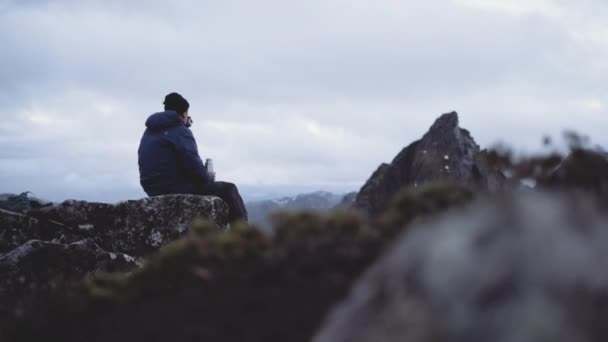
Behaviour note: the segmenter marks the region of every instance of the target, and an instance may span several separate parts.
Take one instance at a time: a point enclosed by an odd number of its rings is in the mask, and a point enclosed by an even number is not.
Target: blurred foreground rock
[[[473,207],[412,228],[355,286],[348,299],[331,314],[324,328],[316,338],[315,342],[392,341],[495,341],[524,342],[547,341],[606,341],[608,337],[608,286],[608,219],[588,196],[577,194],[517,193],[477,202]]]
[[[354,207],[365,211],[372,216],[379,216],[397,192],[404,187],[417,187],[430,182],[452,182],[464,185],[468,185],[491,191],[497,191],[506,186],[506,179],[502,173],[485,160],[486,154],[480,153],[480,149],[468,131],[459,127],[458,113],[453,112],[443,115],[437,119],[430,129],[422,138],[403,149],[390,164],[382,164],[372,175],[359,192],[354,201]]]

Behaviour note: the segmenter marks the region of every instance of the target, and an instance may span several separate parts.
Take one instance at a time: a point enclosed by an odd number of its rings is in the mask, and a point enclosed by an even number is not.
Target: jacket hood
[[[147,119],[146,124],[147,128],[155,131],[162,130],[183,125],[183,121],[180,118],[177,112],[173,111],[166,111],[153,114]]]

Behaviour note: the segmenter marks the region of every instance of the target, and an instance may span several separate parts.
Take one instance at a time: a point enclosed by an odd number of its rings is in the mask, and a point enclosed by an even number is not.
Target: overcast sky
[[[202,157],[213,157],[219,179],[234,181],[245,189],[271,185],[310,186],[329,189],[358,189],[381,162],[390,161],[401,148],[420,137],[441,113],[457,110],[462,124],[484,148],[502,140],[521,151],[537,149],[544,134],[558,136],[564,128],[586,133],[597,144],[608,146],[608,3],[604,0],[375,0],[239,1],[175,0],[171,1],[75,0],[0,0],[0,192],[32,191],[41,196],[53,199],[73,198],[112,201],[145,196],[138,186],[137,149],[147,116],[162,109],[163,95],[176,90],[190,101],[194,132]]]

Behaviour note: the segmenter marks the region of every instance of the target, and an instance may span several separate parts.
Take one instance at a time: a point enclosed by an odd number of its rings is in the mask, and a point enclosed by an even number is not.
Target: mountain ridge
[[[323,190],[318,190],[313,192],[298,194],[294,196],[285,196],[272,199],[245,202],[249,216],[249,222],[259,226],[266,230],[270,225],[270,217],[274,212],[283,211],[310,210],[320,212],[326,212],[339,205],[346,194],[338,194]]]

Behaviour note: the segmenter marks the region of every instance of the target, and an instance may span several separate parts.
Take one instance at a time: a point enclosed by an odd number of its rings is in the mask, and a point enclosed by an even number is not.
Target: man
[[[213,174],[209,174],[199,155],[196,142],[190,128],[192,121],[188,113],[189,105],[187,100],[177,93],[170,93],[165,97],[164,106],[165,111],[153,114],[146,121],[146,129],[141,140],[138,152],[138,159],[140,175],[140,183],[146,193],[150,196],[169,194],[192,194],[217,196],[224,200],[230,208],[229,221],[247,220],[247,211],[237,188],[233,183],[221,182],[215,182]]]

